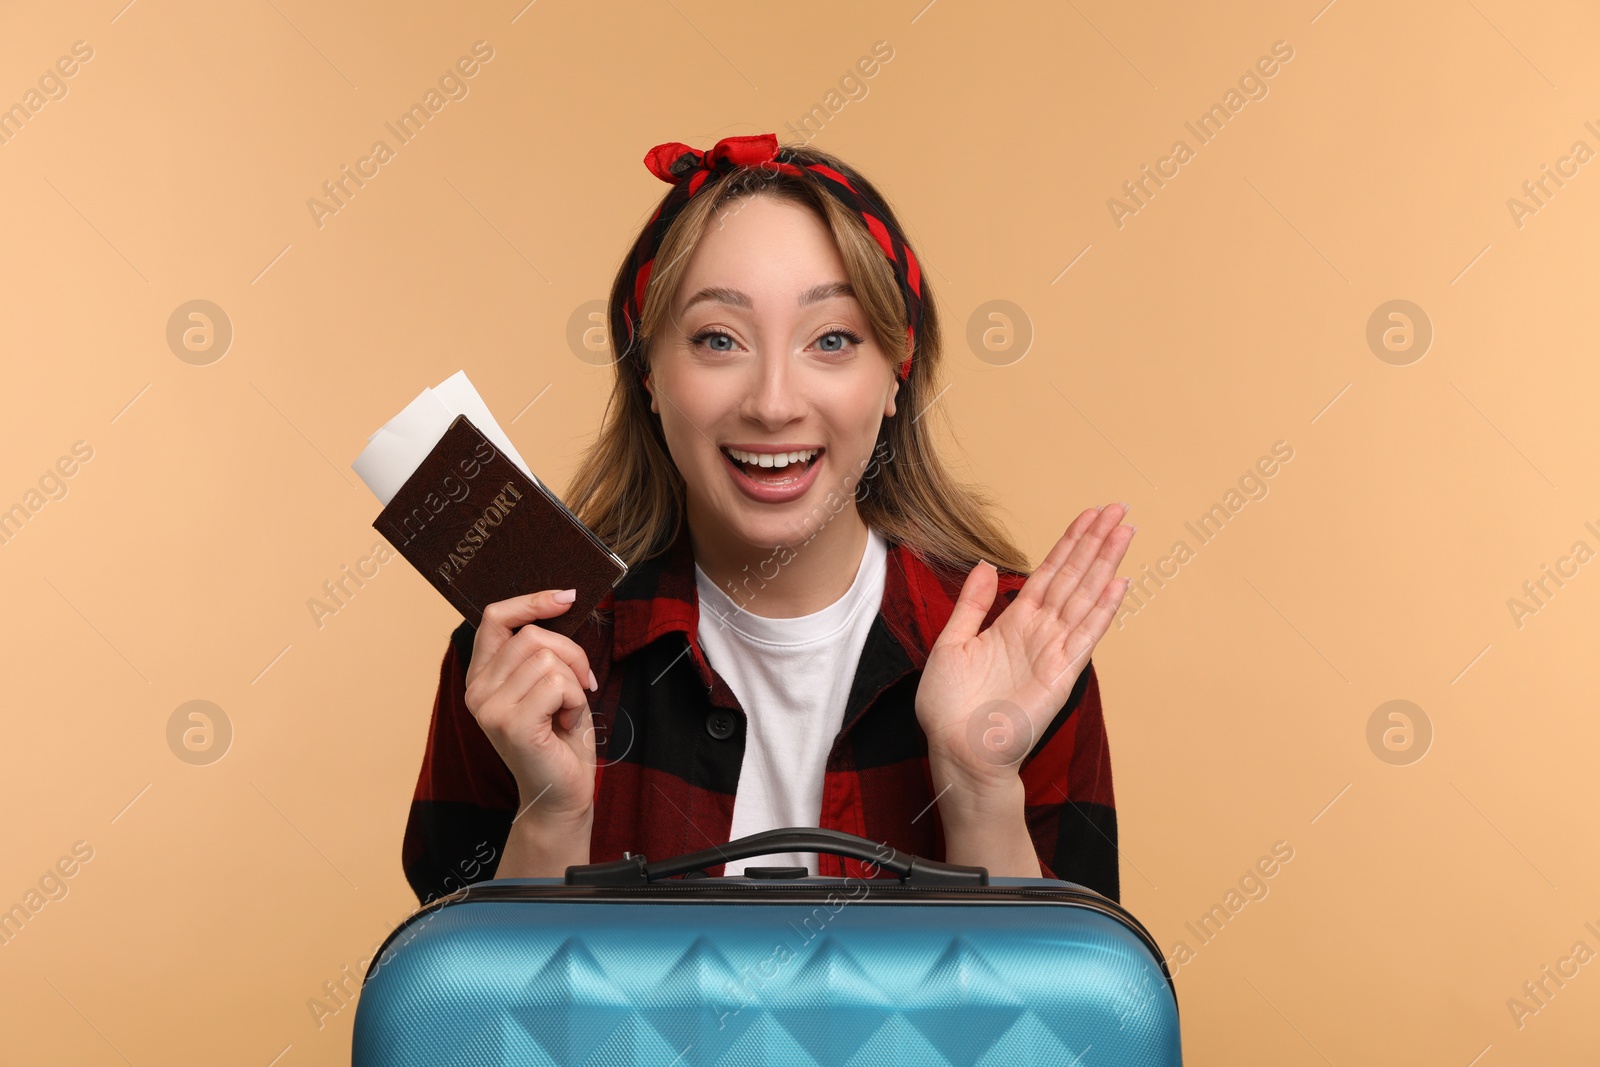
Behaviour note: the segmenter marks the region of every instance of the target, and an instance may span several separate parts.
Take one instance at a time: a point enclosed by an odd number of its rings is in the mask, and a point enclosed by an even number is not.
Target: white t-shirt
[[[752,586],[744,609],[695,566],[699,605],[698,639],[711,666],[724,678],[746,713],[747,731],[729,839],[785,826],[819,826],[826,760],[841,727],[846,703],[864,644],[880,606],[885,585],[887,541],[869,527],[867,545],[852,585],[839,600],[815,613],[794,618],[769,618],[751,613],[759,608],[760,590]],[[725,876],[742,874],[746,866],[804,866],[814,875],[819,871],[816,852],[770,854],[726,863]]]

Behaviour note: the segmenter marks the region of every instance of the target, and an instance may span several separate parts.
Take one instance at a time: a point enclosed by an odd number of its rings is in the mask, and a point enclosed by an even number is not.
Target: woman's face
[[[698,530],[710,533],[705,521],[755,547],[770,548],[803,541],[825,523],[854,517],[854,491],[868,465],[883,417],[894,415],[897,384],[889,359],[872,337],[865,312],[851,291],[843,262],[826,224],[805,206],[756,194],[724,205],[695,251],[674,296],[668,322],[652,344],[649,386],[672,458],[686,483],[688,519]]]

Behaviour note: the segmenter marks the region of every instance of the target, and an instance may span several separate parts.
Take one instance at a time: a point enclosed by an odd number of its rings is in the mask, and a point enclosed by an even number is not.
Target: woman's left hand
[[[1113,580],[1135,528],[1119,525],[1128,508],[1115,503],[1082,512],[1018,591],[1013,601],[986,630],[978,632],[999,588],[995,568],[981,563],[966,578],[947,625],[933,644],[915,698],[916,715],[927,740],[937,788],[960,788],[975,803],[1014,789],[1021,762],[1066,701],[1098,641],[1105,634],[1128,588],[1128,579]]]

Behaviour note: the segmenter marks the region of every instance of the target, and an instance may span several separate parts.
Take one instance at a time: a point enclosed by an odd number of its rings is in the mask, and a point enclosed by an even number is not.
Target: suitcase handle
[[[989,885],[987,868],[932,861],[843,831],[812,827],[785,827],[749,835],[719,846],[651,864],[641,853],[612,861],[566,867],[566,885],[625,886],[644,886],[653,881],[731,861],[772,853],[812,851],[873,862],[899,876],[902,884],[918,886]]]

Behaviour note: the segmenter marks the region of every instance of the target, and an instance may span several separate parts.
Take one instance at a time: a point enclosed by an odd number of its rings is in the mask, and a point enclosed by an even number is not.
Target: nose
[[[758,358],[752,362],[753,381],[741,407],[741,415],[773,432],[802,418],[807,410],[807,402],[799,390],[792,360],[780,346],[764,345]]]

